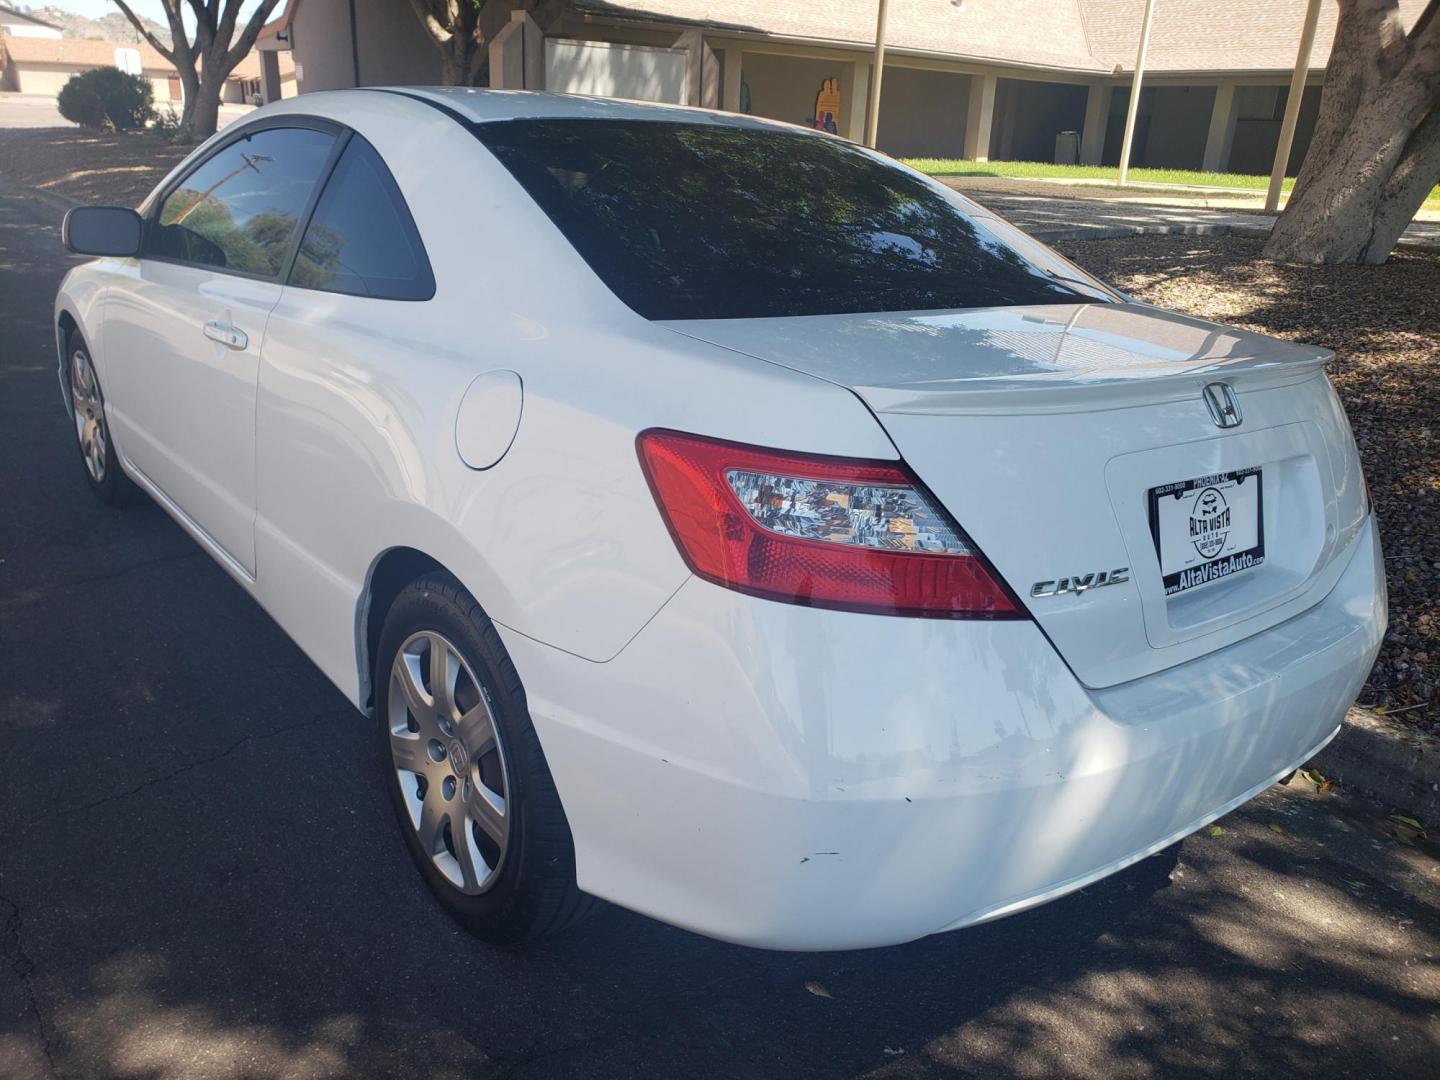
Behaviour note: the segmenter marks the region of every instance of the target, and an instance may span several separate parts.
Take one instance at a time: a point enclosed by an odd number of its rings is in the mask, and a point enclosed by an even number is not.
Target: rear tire
[[[444,908],[472,934],[491,943],[510,943],[554,934],[590,914],[599,902],[578,890],[570,830],[531,720],[520,680],[491,621],[453,576],[439,571],[410,584],[399,594],[385,617],[375,668],[375,711],[386,784],[406,846],[429,887]]]
[[[100,501],[112,506],[126,505],[134,501],[139,492],[121,465],[111,435],[98,376],[92,363],[88,347],[79,331],[72,331],[67,337],[67,385],[70,391],[73,410],[72,418],[84,476],[90,489]]]

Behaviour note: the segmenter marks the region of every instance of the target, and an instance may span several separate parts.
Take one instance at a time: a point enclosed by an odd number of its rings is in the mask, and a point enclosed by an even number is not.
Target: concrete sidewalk
[[[1252,235],[1262,237],[1267,235],[1277,215],[1174,204],[1112,198],[1060,197],[1049,194],[1024,194],[978,186],[969,178],[940,177],[944,183],[1000,215],[1045,243],[1073,240],[1092,240],[1147,234]],[[1440,250],[1440,221],[1413,221],[1400,241],[1402,245]]]
[[[58,110],[55,96],[4,91],[0,91],[0,128],[72,128],[76,126],[61,116]],[[235,104],[221,104],[217,121],[220,127],[249,114],[255,108],[251,105]],[[178,113],[180,103],[157,102],[156,107],[162,110],[171,107]]]

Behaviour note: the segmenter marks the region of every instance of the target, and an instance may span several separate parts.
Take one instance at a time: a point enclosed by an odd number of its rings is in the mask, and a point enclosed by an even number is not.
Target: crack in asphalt
[[[156,567],[205,557],[207,552],[197,549],[178,552],[153,559],[145,560],[112,568],[104,572],[87,576],[79,576],[55,583],[56,587],[94,584],[114,580],[138,572]]]
[[[21,939],[23,915],[19,904],[5,896],[0,895],[0,906],[8,908],[10,913],[0,928],[0,955],[9,961],[11,969],[19,981],[29,1009],[34,1016],[40,1038],[41,1048],[47,1064],[48,1073],[52,1076],[58,1075],[55,1064],[51,1031],[41,1010],[39,999],[31,982],[36,966],[25,951]]]
[[[86,576],[69,577],[30,588],[26,594],[0,601],[0,611],[10,612],[43,601],[55,593],[91,585],[108,582],[136,573],[157,567],[167,566],[206,556],[203,550],[194,550],[129,564],[113,568],[102,573]]]
[[[268,731],[248,734],[235,741],[225,749],[214,754],[179,766],[159,776],[153,777],[122,791],[110,794],[63,811],[57,817],[68,817],[89,811],[101,806],[128,799],[145,790],[168,782],[186,773],[226,758],[250,743],[264,741],[322,723],[328,718],[319,716]]]

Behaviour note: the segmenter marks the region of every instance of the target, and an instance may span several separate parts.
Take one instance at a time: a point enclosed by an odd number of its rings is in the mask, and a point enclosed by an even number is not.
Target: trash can
[[[1054,159],[1055,164],[1069,165],[1078,163],[1080,135],[1075,131],[1063,131],[1058,133],[1055,140]]]

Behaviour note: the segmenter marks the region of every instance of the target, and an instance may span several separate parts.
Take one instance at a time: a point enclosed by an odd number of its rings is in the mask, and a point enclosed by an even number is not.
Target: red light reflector
[[[664,430],[650,430],[637,439],[642,466],[667,526],[691,572],[716,584],[752,595],[796,604],[876,614],[965,619],[1025,619],[1026,614],[954,522],[902,463],[801,454],[755,447]]]

